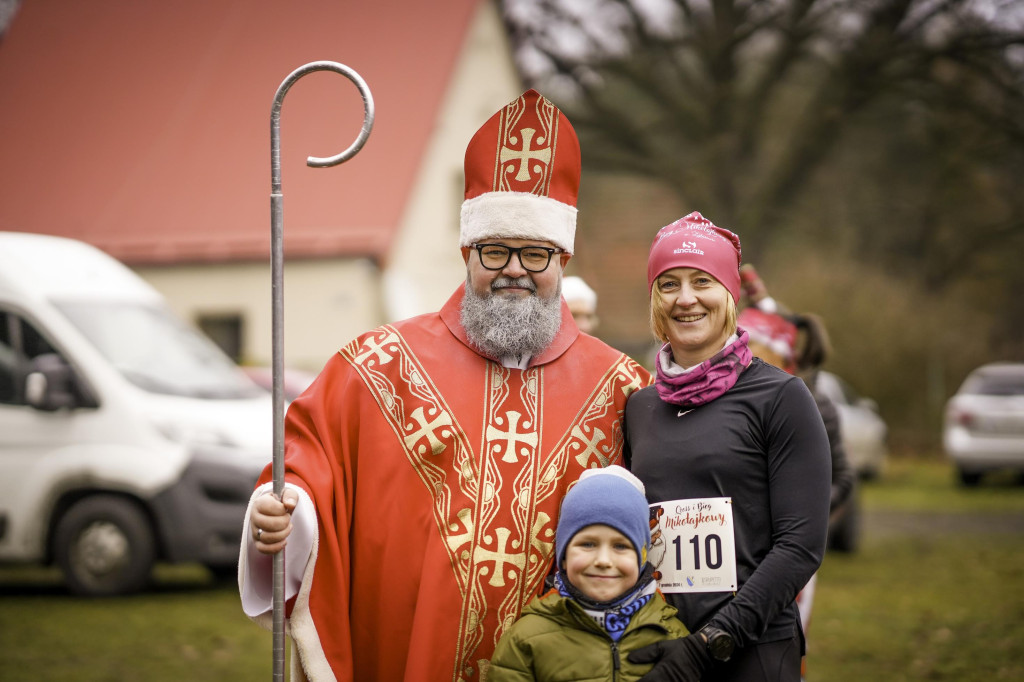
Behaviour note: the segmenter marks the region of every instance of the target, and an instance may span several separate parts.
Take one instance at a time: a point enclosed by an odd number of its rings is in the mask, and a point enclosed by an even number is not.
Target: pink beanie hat
[[[653,242],[648,259],[648,292],[658,276],[670,269],[684,267],[698,269],[709,274],[725,286],[735,301],[739,301],[740,287],[739,267],[741,256],[740,238],[730,231],[716,226],[698,212],[694,212],[660,229]]]

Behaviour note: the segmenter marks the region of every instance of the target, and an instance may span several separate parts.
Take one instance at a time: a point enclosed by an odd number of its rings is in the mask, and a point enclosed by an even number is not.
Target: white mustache
[[[536,284],[526,275],[518,278],[512,278],[505,276],[499,276],[491,283],[491,289],[495,290],[512,287],[526,288],[532,292],[536,292]]]

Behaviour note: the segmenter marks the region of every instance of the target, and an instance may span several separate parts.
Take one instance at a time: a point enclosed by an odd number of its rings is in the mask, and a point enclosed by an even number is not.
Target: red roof
[[[180,0],[162,2],[36,0],[23,2],[0,45],[0,125],[3,137],[0,170],[0,229],[70,236],[89,242],[132,264],[268,258],[270,237],[270,112],[276,89],[293,70],[311,61],[334,60],[353,68],[367,81],[376,105],[376,121],[366,147],[348,163],[332,168],[307,168],[306,156],[333,156],[352,144],[362,124],[362,101],[354,84],[335,72],[316,72],[302,78],[285,96],[281,120],[282,180],[286,253],[291,257],[357,255],[383,258],[390,246],[478,0],[304,0],[300,2]]]

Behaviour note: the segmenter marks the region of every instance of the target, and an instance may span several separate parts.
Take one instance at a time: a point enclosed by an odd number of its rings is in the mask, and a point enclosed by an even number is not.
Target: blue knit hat
[[[586,470],[568,492],[562,502],[556,533],[556,553],[558,565],[562,565],[569,542],[578,532],[589,525],[602,524],[616,529],[629,539],[638,555],[638,564],[642,568],[647,559],[650,543],[649,507],[642,482],[627,470],[617,465],[612,465],[604,468]]]

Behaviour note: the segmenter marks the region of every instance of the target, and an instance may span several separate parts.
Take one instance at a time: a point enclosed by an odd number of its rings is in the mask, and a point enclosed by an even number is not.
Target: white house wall
[[[286,366],[309,371],[318,371],[332,354],[359,334],[380,324],[381,314],[377,268],[367,259],[326,259],[313,261],[286,262],[284,272],[284,346]],[[201,316],[226,314],[241,315],[243,319],[243,363],[269,367],[272,357],[272,321],[270,265],[246,263],[198,266],[134,268],[138,273],[166,296],[172,309],[184,319],[193,323]]]
[[[507,37],[495,1],[483,0],[475,15],[445,95],[408,204],[402,218],[399,234],[384,272],[384,293],[385,315],[391,321],[438,309],[465,279],[465,269],[458,246],[460,209],[464,193],[463,163],[466,146],[474,133],[489,117],[522,92],[522,85],[513,63]]]

